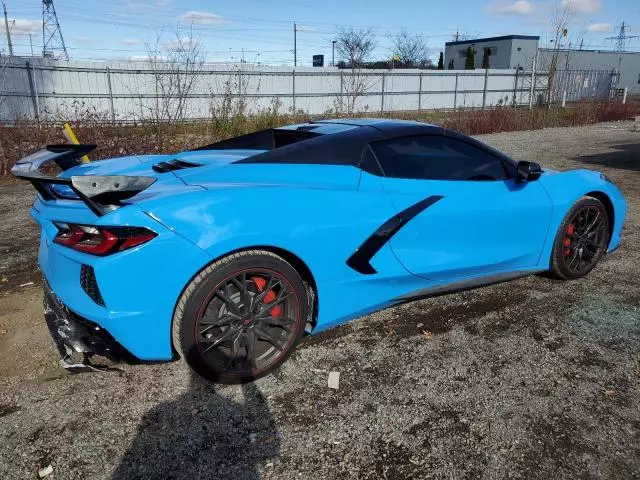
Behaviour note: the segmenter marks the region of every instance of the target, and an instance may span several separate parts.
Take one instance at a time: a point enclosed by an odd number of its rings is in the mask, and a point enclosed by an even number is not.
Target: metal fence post
[[[34,113],[36,121],[39,121],[39,108],[37,94],[37,90],[35,84],[34,74],[31,69],[31,65],[29,61],[26,62],[26,67],[29,84],[32,101]]]
[[[35,66],[35,64],[32,64],[33,83],[34,87],[36,106],[37,118],[39,119],[40,115],[39,106],[39,98],[37,80]]]
[[[616,69],[612,69],[610,82],[609,91],[609,99],[613,99],[615,95],[615,91],[617,87],[617,74],[615,70]]]
[[[419,76],[419,80],[418,99],[418,111],[422,110],[421,109],[421,100],[423,81],[423,74],[424,73],[420,72]]]
[[[586,74],[586,72],[585,70],[581,78],[581,80],[579,85],[578,96],[578,100],[582,100],[583,96],[584,86]]]
[[[112,87],[110,69],[109,67],[106,67],[106,71],[108,90],[110,105],[111,119],[113,124],[114,122],[115,125],[115,114]]]
[[[533,103],[535,88],[536,76],[536,72],[538,56],[538,48],[536,48],[536,52],[533,63],[532,67],[531,78],[530,97],[529,102],[529,109],[531,110],[533,107]]]
[[[520,68],[516,67],[515,74],[514,88],[513,95],[513,107],[515,108],[517,105],[518,82],[519,80],[519,69]]]
[[[456,73],[455,76],[454,94],[453,109],[455,111],[457,107],[457,101],[458,85],[459,73]]]
[[[296,113],[296,94],[295,81],[296,79],[295,74],[295,70],[296,69],[292,70],[292,96],[293,112],[294,116]]]
[[[624,90],[622,102],[624,104],[626,104],[627,95],[628,91],[627,87],[625,87]]]
[[[482,109],[485,109],[486,103],[487,90],[488,80],[488,75],[489,69],[487,68],[485,69],[484,82],[483,92],[482,105]]]
[[[384,113],[384,104],[385,84],[385,73],[382,74],[381,95],[381,113]]]
[[[341,111],[342,111],[343,105],[343,94],[344,86],[343,69],[340,69],[340,89],[339,106]]]

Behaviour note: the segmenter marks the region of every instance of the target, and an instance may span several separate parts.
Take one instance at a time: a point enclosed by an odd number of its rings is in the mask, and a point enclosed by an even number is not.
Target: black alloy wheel
[[[264,251],[245,251],[226,257],[203,270],[185,290],[174,315],[173,335],[175,347],[195,371],[207,378],[224,383],[236,383],[248,381],[264,376],[280,365],[291,353],[304,332],[307,312],[307,300],[306,289],[300,277],[290,264],[274,254]]]
[[[609,240],[609,219],[605,207],[599,200],[589,197],[583,197],[571,210],[565,218],[556,237],[552,262],[552,271],[562,279],[572,279],[582,277],[592,270],[599,260],[606,252]]]
[[[268,368],[277,361],[294,339],[295,319],[299,314],[299,302],[291,285],[280,273],[264,269],[240,271],[229,276],[216,286],[202,304],[195,325],[195,337],[201,355],[226,375],[249,375]]]

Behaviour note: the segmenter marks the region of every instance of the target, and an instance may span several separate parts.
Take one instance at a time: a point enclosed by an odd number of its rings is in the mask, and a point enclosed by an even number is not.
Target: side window
[[[370,145],[387,177],[413,179],[486,181],[487,180],[502,180],[507,178],[505,169],[500,159],[489,152],[461,140],[440,135],[406,137],[374,143]]]

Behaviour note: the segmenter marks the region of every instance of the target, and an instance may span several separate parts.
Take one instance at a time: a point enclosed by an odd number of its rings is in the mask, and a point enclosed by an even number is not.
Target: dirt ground
[[[401,479],[406,478],[640,478],[640,133],[633,132],[630,121],[581,127],[488,135],[480,138],[518,159],[535,160],[553,169],[590,168],[603,171],[621,187],[630,206],[621,249],[606,258],[586,279],[566,283],[536,276],[478,290],[417,302],[381,312],[306,340],[278,373],[246,386],[221,386],[204,383],[190,374],[183,363],[117,367],[112,372],[69,375],[57,367],[57,356],[43,321],[40,282],[35,261],[38,234],[27,213],[34,194],[31,187],[15,183],[0,184],[0,479],[38,478],[38,469],[52,465],[50,479],[127,478],[319,478]],[[339,390],[327,389],[327,374],[333,370],[341,372]]]

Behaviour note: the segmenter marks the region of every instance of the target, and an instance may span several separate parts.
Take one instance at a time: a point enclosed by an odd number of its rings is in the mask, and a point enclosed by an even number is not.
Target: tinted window
[[[454,138],[443,136],[414,136],[374,143],[371,146],[380,163],[385,176],[397,178],[445,180],[499,180],[507,178],[504,167],[499,158],[489,152],[463,141]]]
[[[263,153],[239,160],[233,163],[319,164],[334,165],[349,165],[356,166],[361,163],[363,156],[363,151],[370,142],[385,138],[384,134],[376,128],[363,126],[336,133],[315,136],[309,139],[288,144]]]

